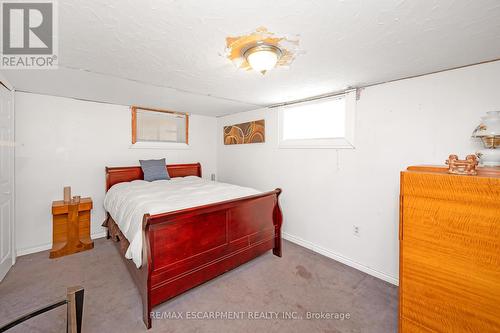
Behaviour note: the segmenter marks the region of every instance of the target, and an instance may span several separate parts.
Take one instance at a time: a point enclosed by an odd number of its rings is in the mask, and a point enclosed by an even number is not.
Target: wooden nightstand
[[[53,243],[49,258],[55,258],[83,251],[92,249],[94,245],[90,237],[90,231],[91,211],[93,204],[91,198],[84,198],[74,197],[70,202],[56,201],[52,202],[53,228]]]

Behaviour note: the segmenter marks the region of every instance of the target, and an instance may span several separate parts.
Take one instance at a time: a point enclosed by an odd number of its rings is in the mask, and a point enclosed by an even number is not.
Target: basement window
[[[279,117],[279,148],[330,148],[335,149],[346,148],[350,149],[354,148],[353,142],[354,136],[354,115],[356,99],[356,92],[350,92],[342,95],[289,105],[281,107],[278,111]]]
[[[132,148],[188,148],[189,118],[188,113],[183,113],[164,110],[151,109],[136,107],[132,107]]]

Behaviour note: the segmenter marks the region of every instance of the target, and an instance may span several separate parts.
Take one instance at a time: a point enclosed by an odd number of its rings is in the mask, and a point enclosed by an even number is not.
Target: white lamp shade
[[[259,50],[252,53],[247,56],[247,60],[251,67],[255,70],[260,72],[267,71],[275,67],[278,61],[278,54],[272,50]]]

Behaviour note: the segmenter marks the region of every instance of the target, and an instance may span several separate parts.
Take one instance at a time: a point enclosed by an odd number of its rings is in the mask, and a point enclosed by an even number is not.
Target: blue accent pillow
[[[153,160],[139,160],[143,172],[145,181],[166,180],[171,179],[166,168],[166,162],[164,157],[163,159]]]

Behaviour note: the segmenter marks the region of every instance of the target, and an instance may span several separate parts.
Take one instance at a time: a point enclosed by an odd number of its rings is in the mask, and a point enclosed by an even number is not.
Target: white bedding
[[[223,183],[210,181],[194,176],[189,176],[151,182],[141,180],[119,183],[109,189],[104,200],[104,206],[119,227],[121,231],[130,243],[125,255],[127,259],[132,259],[138,268],[142,265],[142,222],[144,214],[148,213],[152,215],[162,213],[238,198],[261,193],[254,189]]]

